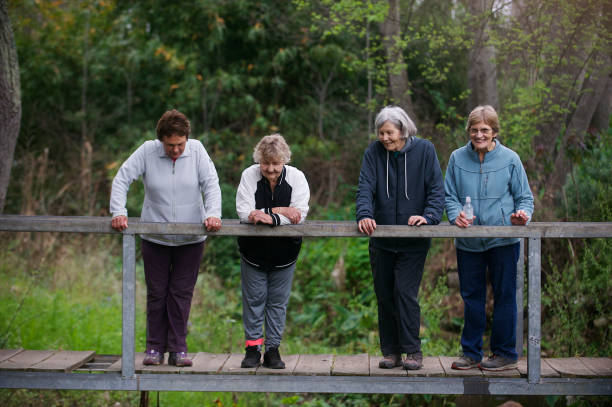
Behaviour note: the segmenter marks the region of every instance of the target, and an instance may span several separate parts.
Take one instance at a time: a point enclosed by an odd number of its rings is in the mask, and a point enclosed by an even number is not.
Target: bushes
[[[600,356],[609,356],[612,352],[610,324],[612,320],[612,291],[610,285],[612,277],[612,243],[609,239],[568,239],[559,244],[561,250],[547,256],[550,269],[545,272],[543,302],[547,316],[543,320],[543,331],[546,337],[543,346],[549,356],[573,356],[577,355]],[[610,221],[612,217],[612,174],[609,169],[609,164],[612,159],[612,134],[604,135],[599,146],[583,153],[581,166],[572,171],[562,192],[565,212],[561,215],[572,221]]]

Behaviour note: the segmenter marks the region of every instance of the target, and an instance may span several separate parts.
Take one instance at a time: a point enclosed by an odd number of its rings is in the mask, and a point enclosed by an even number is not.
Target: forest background
[[[263,135],[282,132],[293,150],[292,164],[305,172],[311,187],[310,219],[353,220],[355,192],[363,151],[373,139],[373,116],[385,105],[398,104],[410,113],[423,137],[434,142],[444,172],[451,151],[467,143],[466,114],[478,104],[491,104],[498,110],[501,122],[500,141],[520,154],[536,199],[535,221],[611,221],[612,152],[611,5],[610,0],[427,0],[294,0],[84,1],[0,0],[1,43],[0,96],[0,213],[30,215],[108,216],[110,184],[119,166],[142,141],[155,138],[155,123],[164,111],[175,107],[191,118],[193,137],[202,141],[216,165],[223,191],[223,218],[235,218],[234,198],[241,171],[252,163],[252,148]],[[121,353],[120,296],[121,245],[119,238],[81,235],[1,233],[0,246],[0,348],[95,350],[99,353]],[[366,239],[306,239],[298,262],[282,353],[378,353],[376,302],[371,283]],[[547,356],[612,356],[610,275],[612,268],[611,242],[604,239],[543,240],[543,354]],[[189,347],[193,351],[242,352],[239,259],[234,238],[212,238],[208,243],[192,307]],[[421,291],[423,352],[427,355],[458,355],[462,316],[452,239],[434,239]],[[163,393],[163,405],[203,404],[208,405],[453,405],[455,397],[323,395],[249,395],[225,393]],[[105,405],[132,403],[138,395],[119,392],[42,392],[2,390],[0,405],[80,404]],[[140,270],[137,303],[137,348],[144,345],[144,283]],[[610,399],[547,397],[546,405],[597,405]],[[138,217],[144,189],[136,182],[130,190],[129,215]]]

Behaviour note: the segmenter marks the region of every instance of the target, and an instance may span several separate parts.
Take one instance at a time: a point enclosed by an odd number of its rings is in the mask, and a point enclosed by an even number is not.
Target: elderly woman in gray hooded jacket
[[[372,142],[365,152],[359,178],[359,185],[356,202],[356,218],[360,232],[371,236],[379,225],[399,225],[414,226],[439,224],[444,206],[444,191],[440,167],[434,146],[429,141],[416,137],[417,128],[404,110],[396,106],[387,106],[378,113],[375,124],[378,140]],[[391,368],[402,365],[408,371],[422,368],[422,356],[419,336],[420,322],[420,309],[417,298],[425,261],[430,245],[430,238],[381,238],[371,237],[369,249],[374,286],[378,302],[378,314],[381,351],[384,357],[378,365],[382,368]],[[402,353],[407,355],[402,362]]]

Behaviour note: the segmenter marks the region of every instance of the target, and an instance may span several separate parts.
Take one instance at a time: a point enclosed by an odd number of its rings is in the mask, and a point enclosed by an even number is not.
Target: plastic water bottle
[[[463,211],[467,219],[470,223],[471,224],[473,220],[473,207],[471,203],[471,199],[470,196],[466,196],[465,203],[463,207]]]

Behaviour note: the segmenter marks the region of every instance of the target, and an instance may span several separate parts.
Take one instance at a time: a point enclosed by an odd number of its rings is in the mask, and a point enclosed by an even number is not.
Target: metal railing
[[[110,217],[67,217],[3,215],[0,219],[0,231],[35,232],[57,232],[123,234],[122,329],[122,365],[121,376],[123,380],[131,380],[135,378],[135,234],[206,234],[212,236],[285,236],[320,237],[365,237],[357,229],[356,223],[352,221],[308,221],[303,224],[271,228],[267,226],[241,224],[238,220],[224,220],[222,229],[217,232],[207,232],[202,224],[160,223],[145,223],[136,218],[129,218],[129,227],[121,233],[114,231],[110,226]],[[612,222],[550,223],[534,222],[526,226],[475,226],[465,229],[449,225],[424,226],[416,227],[378,225],[373,237],[428,237],[435,238],[470,237],[505,237],[524,238],[528,240],[528,310],[527,381],[528,385],[541,383],[541,238],[612,238]],[[517,320],[520,324],[517,334],[517,350],[523,348],[522,337],[524,268],[523,249],[521,244],[521,258],[518,265],[517,294]]]

